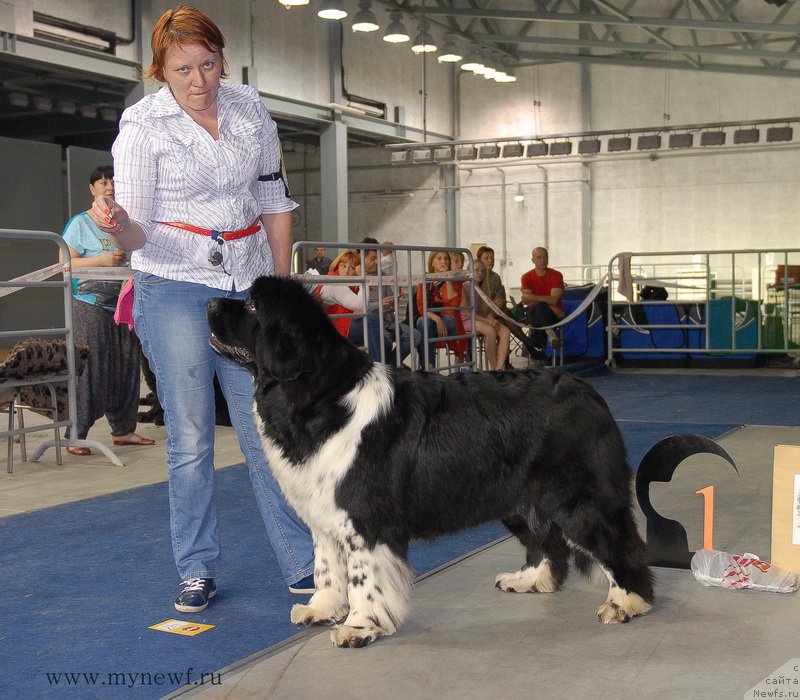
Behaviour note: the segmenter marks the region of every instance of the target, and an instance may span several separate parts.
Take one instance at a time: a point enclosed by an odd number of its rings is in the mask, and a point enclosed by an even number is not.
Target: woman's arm
[[[121,251],[108,252],[95,256],[85,257],[78,251],[71,246],[67,245],[70,254],[71,262],[71,266],[73,270],[82,268],[97,267],[114,267],[123,264],[125,260],[125,253]],[[62,251],[59,251],[59,262],[64,262]]]
[[[261,221],[266,231],[274,262],[275,276],[288,276],[291,271],[291,251],[293,242],[292,227],[292,218],[291,211],[261,215]]]

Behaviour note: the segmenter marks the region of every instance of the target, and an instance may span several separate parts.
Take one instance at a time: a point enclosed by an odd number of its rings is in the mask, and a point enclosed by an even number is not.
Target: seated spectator
[[[541,327],[554,325],[565,316],[562,299],[564,284],[563,275],[556,270],[548,267],[549,258],[547,248],[537,247],[532,250],[532,261],[535,267],[523,275],[521,281],[521,299],[527,306],[527,314],[528,324],[539,330],[533,330],[531,335],[535,349],[531,359],[541,361],[545,359],[545,346],[548,338],[553,349],[560,347],[560,342],[553,329]]]
[[[363,301],[363,290],[359,285],[350,286],[343,284],[322,284],[319,289],[319,295],[327,313],[332,315],[341,314],[362,313],[364,308]],[[368,350],[374,360],[381,361],[381,347],[382,343],[386,353],[390,352],[391,346],[386,339],[377,316],[370,314],[366,318],[368,337]],[[331,318],[340,334],[355,345],[364,346],[364,319],[347,317]],[[342,252],[331,264],[326,274],[338,276],[356,276],[356,267],[359,263],[359,254],[350,250]]]
[[[495,260],[495,253],[493,248],[483,245],[478,248],[476,259],[483,261],[487,269],[489,285],[491,290],[491,297],[493,301],[501,310],[505,311],[506,303],[506,292],[499,274],[493,271]]]
[[[416,325],[421,336],[427,324],[429,342],[428,349],[428,368],[433,368],[437,344],[437,338],[456,335],[465,335],[460,313],[456,310],[439,311],[438,309],[450,307],[459,307],[461,303],[463,282],[448,280],[438,280],[418,285],[416,303],[419,316]],[[440,273],[450,271],[450,257],[447,251],[433,251],[428,257],[428,273]],[[449,346],[461,359],[468,354],[468,343],[466,339],[447,340]],[[423,306],[427,301],[427,309]]]
[[[458,251],[453,251],[449,253],[451,266],[451,270],[463,270],[465,265],[465,261],[464,254]]]
[[[510,329],[496,319],[494,314],[483,299],[476,292],[475,299],[475,331],[484,338],[484,347],[491,370],[498,371],[504,368],[508,358],[510,342]],[[473,283],[490,297],[490,290],[487,272],[485,265],[481,260],[474,260],[473,282],[466,282],[463,287],[462,306],[471,306],[471,287]],[[468,334],[472,329],[472,315],[470,310],[461,310],[464,329]]]
[[[378,317],[378,303],[379,293],[383,309],[383,325],[386,338],[394,345],[391,351],[394,358],[398,346],[397,333],[399,328],[399,339],[400,363],[410,354],[413,338],[413,345],[417,352],[420,353],[421,334],[404,323],[397,323],[395,316],[395,299],[392,286],[384,286],[379,289],[376,285],[368,287],[369,295],[369,307],[374,309],[370,312]],[[367,276],[377,276],[378,270],[378,255],[377,250],[363,250],[364,271]],[[376,239],[367,237],[362,240],[363,243],[378,244]],[[398,293],[399,302],[405,297],[405,289],[400,289]]]

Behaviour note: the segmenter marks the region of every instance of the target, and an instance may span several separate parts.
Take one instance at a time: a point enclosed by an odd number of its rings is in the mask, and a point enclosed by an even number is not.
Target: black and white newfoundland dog
[[[212,299],[207,310],[216,350],[251,368],[255,379],[254,411],[268,461],[288,501],[312,531],[315,548],[315,592],[307,604],[294,605],[290,619],[297,624],[333,624],[332,642],[340,647],[359,647],[395,632],[408,616],[412,575],[406,558],[411,538],[432,538],[499,518],[527,549],[525,563],[518,571],[498,574],[494,585],[503,592],[556,592],[567,577],[570,556],[585,574],[596,567],[606,576],[610,591],[596,613],[602,623],[620,623],[647,612],[653,601],[652,578],[632,513],[631,478],[621,434],[603,399],[589,385],[567,374],[533,370],[442,375],[393,368],[376,362],[339,335],[318,302],[295,280],[262,277],[254,283],[249,300]]]

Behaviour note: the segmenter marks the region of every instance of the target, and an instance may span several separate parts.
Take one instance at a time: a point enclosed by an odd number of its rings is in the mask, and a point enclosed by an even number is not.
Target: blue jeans
[[[423,334],[426,322],[428,329],[428,346],[429,350],[428,365],[434,365],[436,356],[436,343],[438,340],[438,330],[435,322],[429,318],[420,316],[417,320],[416,325],[421,337],[424,338]],[[456,321],[451,314],[443,313],[438,314],[444,322],[448,336],[456,335]],[[424,355],[421,361],[424,361]]]
[[[216,578],[220,571],[220,543],[215,501],[214,461],[215,411],[213,376],[217,373],[249,472],[259,510],[286,583],[292,584],[313,573],[313,544],[307,528],[286,502],[266,461],[252,415],[254,389],[251,375],[247,369],[218,355],[209,345],[210,331],[206,316],[207,301],[214,297],[245,298],[248,292],[227,292],[198,284],[168,280],[151,274],[135,272],[134,323],[144,352],[157,379],[158,396],[163,408],[167,435],[170,517],[173,551],[180,578]]]
[[[385,337],[378,318],[374,316],[367,316],[368,349],[371,357],[376,361],[381,362],[381,345],[384,344],[384,352],[388,361],[390,359],[391,343],[387,344]],[[355,345],[364,345],[363,319],[356,318],[351,321],[347,339]]]

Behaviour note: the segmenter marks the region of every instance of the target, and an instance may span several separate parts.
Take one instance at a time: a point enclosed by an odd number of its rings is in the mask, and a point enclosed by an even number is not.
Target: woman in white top
[[[218,376],[249,469],[257,502],[286,582],[293,593],[313,593],[313,547],[307,528],[287,505],[264,458],[252,416],[253,384],[248,370],[215,354],[210,347],[206,310],[208,299],[223,296],[243,298],[256,276],[290,273],[291,211],[298,205],[290,199],[284,176],[276,126],[253,87],[225,83],[224,37],[211,18],[185,5],[165,12],[156,23],[151,39],[153,63],[145,76],[167,83],[159,92],[146,96],[122,114],[119,135],[113,146],[116,198],[97,197],[90,213],[100,228],[112,234],[119,248],[133,252],[131,260],[135,273],[134,324],[145,354],[156,376],[159,397],[165,412],[173,549],[182,584],[174,606],[181,612],[201,612],[215,593],[221,552],[214,497],[214,373]]]

